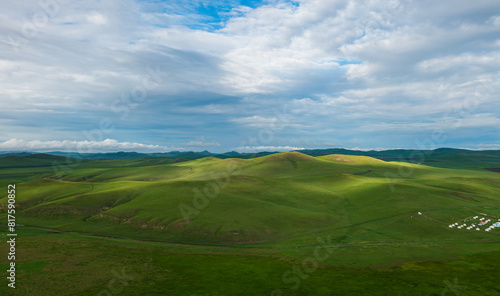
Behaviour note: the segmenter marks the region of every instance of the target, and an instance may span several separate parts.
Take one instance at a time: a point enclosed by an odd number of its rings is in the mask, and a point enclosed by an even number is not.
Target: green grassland
[[[248,159],[209,157],[180,162],[170,159],[154,158],[123,160],[92,160],[68,161],[61,157],[9,157],[0,159],[0,183],[5,189],[0,195],[0,220],[6,222],[7,184],[16,183],[17,220],[19,236],[18,253],[18,290],[9,290],[3,285],[0,290],[16,295],[330,295],[434,295],[453,294],[451,283],[463,290],[463,295],[500,295],[496,283],[499,272],[500,228],[491,232],[450,229],[448,224],[481,213],[500,219],[500,174],[481,169],[481,162],[454,166],[445,158],[442,167],[381,160],[373,157],[335,154],[314,157],[296,152],[286,152]],[[123,267],[130,275],[119,290],[109,290],[108,284]],[[316,249],[321,248],[325,258],[311,263],[310,258],[316,256]],[[6,243],[0,245],[0,254],[8,254]],[[486,162],[483,167],[495,167],[496,163]],[[5,224],[0,231],[4,238],[7,228]]]

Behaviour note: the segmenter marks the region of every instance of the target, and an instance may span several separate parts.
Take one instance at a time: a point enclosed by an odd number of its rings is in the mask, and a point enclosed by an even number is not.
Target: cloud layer
[[[102,141],[70,141],[66,140],[62,141],[38,141],[40,140],[28,141],[15,139],[11,139],[0,143],[0,151],[32,151],[41,152],[60,151],[84,153],[91,153],[117,151],[155,152],[162,151],[183,150],[175,147],[168,147],[156,145],[148,145],[140,143],[130,142],[121,142],[111,139],[106,139]]]
[[[207,149],[223,151],[236,147],[294,147],[302,140],[319,143],[352,143],[352,147],[417,147],[437,131],[446,133],[446,140],[435,145],[478,148],[497,144],[500,119],[499,81],[500,75],[500,3],[486,0],[408,1],[397,0],[349,1],[345,0],[251,1],[175,1],[158,2],[125,0],[96,1],[41,1],[5,1],[0,14],[3,20],[0,26],[0,139],[4,145],[19,145],[20,151],[37,143],[70,143],[116,141],[105,145],[127,145],[133,149],[163,149],[175,146],[198,150]]]

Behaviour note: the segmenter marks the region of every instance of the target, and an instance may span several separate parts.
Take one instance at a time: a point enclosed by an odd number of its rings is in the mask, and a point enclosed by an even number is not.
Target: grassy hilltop
[[[271,295],[276,288],[286,295],[332,295],[350,293],[364,294],[362,287],[379,290],[365,294],[385,296],[390,282],[395,295],[440,295],[445,277],[459,277],[472,295],[488,295],[488,289],[496,289],[494,272],[498,273],[498,247],[500,229],[491,232],[450,229],[448,224],[482,213],[492,217],[500,218],[500,174],[475,167],[441,168],[402,162],[385,161],[368,156],[334,154],[315,157],[297,152],[285,152],[247,159],[209,157],[180,162],[171,159],[155,158],[120,160],[82,160],[68,167],[51,165],[64,163],[64,157],[32,155],[28,157],[10,156],[0,159],[0,182],[4,185],[17,182],[17,219],[25,244],[19,244],[21,277],[26,281],[22,295],[50,295],[54,291],[62,295],[91,295],[99,293],[106,285],[107,275],[96,273],[77,285],[76,273],[90,271],[85,264],[102,270],[101,262],[107,266],[126,266],[134,274],[135,280],[123,288],[120,295],[134,295],[138,291],[158,295],[161,283],[170,283],[170,295]],[[311,255],[318,245],[326,246],[329,255],[310,275],[299,277],[299,288],[295,277],[283,278],[282,274]],[[480,275],[482,286],[464,274],[470,269],[489,269]],[[70,293],[56,284],[62,277],[67,285],[77,287]],[[45,294],[37,294],[27,286],[39,285]],[[51,270],[53,275],[42,285],[40,277]],[[7,204],[7,193],[1,193],[0,204]],[[232,280],[225,288],[221,283],[226,276]],[[0,217],[5,222],[6,211],[2,206]],[[225,266],[233,270],[215,275]],[[141,270],[141,264],[149,264],[148,270]],[[246,291],[236,289],[244,283]],[[101,263],[92,261],[97,256]]]

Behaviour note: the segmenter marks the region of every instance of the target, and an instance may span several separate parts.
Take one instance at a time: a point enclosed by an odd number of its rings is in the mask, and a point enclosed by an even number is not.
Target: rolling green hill
[[[296,152],[285,152],[252,159],[222,159],[211,157],[173,164],[165,164],[159,159],[107,161],[92,161],[59,175],[47,173],[40,179],[20,184],[22,194],[18,202],[22,211],[21,217],[29,224],[104,235],[152,239],[162,241],[220,244],[235,243],[270,243],[279,242],[299,244],[310,239],[308,233],[320,231],[338,235],[340,240],[352,242],[364,239],[370,229],[370,221],[375,220],[375,224],[407,219],[418,212],[439,212],[437,219],[443,224],[461,212],[498,204],[500,200],[500,175],[493,172],[476,172],[439,168],[406,163],[388,162],[365,156],[333,155],[314,157]],[[402,223],[398,235],[380,230],[371,239],[381,240],[390,237],[403,241],[407,239],[420,239],[423,229],[417,224]],[[438,239],[442,235],[450,235],[447,228],[436,223],[437,230],[430,230],[426,239]],[[0,202],[7,203],[5,195]],[[482,236],[473,232],[472,237]],[[351,226],[362,223],[362,227]]]
[[[477,215],[495,220],[500,218],[500,174],[493,171],[463,168],[442,168],[403,162],[385,161],[367,156],[334,154],[315,157],[297,152],[284,152],[249,159],[208,157],[179,162],[165,158],[155,158],[82,161],[61,171],[44,165],[58,158],[53,156],[33,155],[30,161],[9,157],[0,161],[0,182],[5,185],[15,181],[17,192],[17,219],[24,244],[19,247],[24,257],[20,260],[21,278],[32,285],[38,285],[43,292],[21,289],[18,295],[72,295],[98,294],[109,280],[109,275],[97,273],[77,283],[71,274],[92,273],[85,265],[97,269],[125,265],[140,282],[124,290],[123,295],[159,295],[165,282],[172,285],[171,295],[269,295],[278,287],[286,295],[328,295],[340,291],[344,294],[365,293],[355,289],[358,284],[369,290],[375,287],[385,296],[389,285],[396,295],[440,295],[444,284],[439,274],[450,273],[485,295],[495,287],[497,267],[495,253],[499,251],[500,228],[490,232],[450,228],[449,224]],[[302,279],[298,290],[281,276],[309,259],[319,245],[332,254],[318,264],[318,271]],[[470,268],[489,269],[486,274],[481,273],[481,285],[465,276]],[[40,279],[49,270],[70,279],[66,284],[57,285],[59,275],[45,282]],[[0,219],[6,221],[7,190],[0,194]],[[231,277],[235,284],[223,289],[216,283]],[[249,294],[236,288],[247,284]],[[138,268],[147,262],[149,271]],[[233,273],[220,272],[233,267]],[[100,258],[99,264],[89,258]],[[341,281],[352,283],[342,287]],[[206,294],[207,288],[217,292]]]
[[[66,158],[64,157],[47,154],[33,154],[29,155],[22,156],[12,155],[0,158],[0,167],[3,168],[26,167],[35,167],[50,166],[54,164],[58,164],[66,162]]]

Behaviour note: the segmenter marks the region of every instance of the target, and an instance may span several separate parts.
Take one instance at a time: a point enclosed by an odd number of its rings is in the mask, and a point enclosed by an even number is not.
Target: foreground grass
[[[352,259],[365,252],[374,256],[390,252],[397,254],[408,253],[412,249],[404,246],[393,247],[381,246],[357,248],[348,250],[332,249],[331,259],[320,263],[316,270],[308,272],[303,267],[304,258],[312,256],[313,249],[294,251],[296,259],[275,249],[245,249],[200,247],[87,237],[75,234],[56,233],[20,227],[17,264],[18,268],[17,286],[15,290],[2,285],[0,292],[4,295],[176,295],[190,296],[199,295],[407,295],[442,295],[443,290],[451,285],[463,290],[463,295],[497,295],[500,291],[497,284],[500,255],[497,244],[480,243],[467,245],[479,252],[473,255],[457,256],[453,254],[443,259],[414,260],[394,257],[390,264],[366,265],[362,262],[348,265],[334,264],[337,259],[348,256]],[[465,246],[435,247],[441,251],[459,249]],[[0,253],[5,253],[7,249],[4,243],[0,247]],[[447,295],[454,294],[449,290]]]

